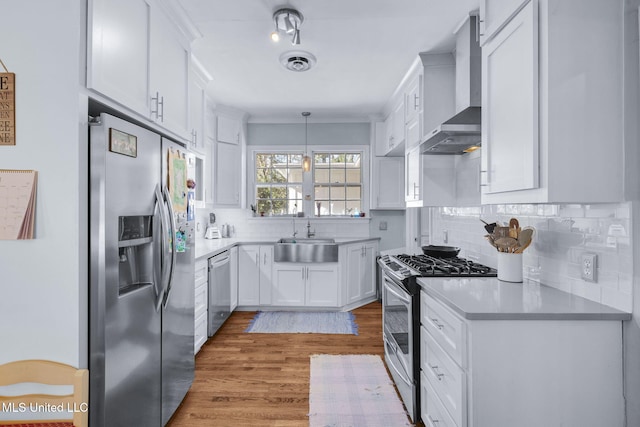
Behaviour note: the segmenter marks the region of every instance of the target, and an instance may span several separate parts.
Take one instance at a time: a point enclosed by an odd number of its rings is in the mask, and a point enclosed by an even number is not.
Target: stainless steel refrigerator
[[[151,131],[108,114],[101,114],[90,126],[90,296],[89,315],[90,423],[91,427],[146,426],[164,426],[180,404],[190,387],[194,377],[194,268],[193,225],[183,208],[187,190],[180,157],[185,152],[184,148]]]

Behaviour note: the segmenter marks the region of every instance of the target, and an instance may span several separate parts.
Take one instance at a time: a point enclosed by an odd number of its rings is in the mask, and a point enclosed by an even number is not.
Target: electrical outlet
[[[589,253],[583,253],[581,257],[581,277],[586,281],[593,282],[597,282],[597,254]]]
[[[387,222],[388,221],[381,221],[379,224],[379,230],[387,230],[388,225]]]

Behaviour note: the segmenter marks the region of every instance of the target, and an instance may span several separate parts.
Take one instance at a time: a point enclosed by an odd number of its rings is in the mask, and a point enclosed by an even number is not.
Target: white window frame
[[[369,145],[337,145],[309,145],[307,149],[307,154],[313,158],[315,152],[322,153],[347,153],[351,152],[361,154],[362,196],[361,202],[362,212],[369,212],[370,202],[369,204],[370,184],[370,168]],[[256,164],[255,157],[257,153],[304,153],[305,149],[304,145],[249,145],[247,148],[247,206],[256,204]],[[347,216],[325,216],[317,217],[315,209],[313,174],[313,160],[312,163],[312,170],[303,174],[303,196],[302,207],[298,207],[298,212],[304,212],[304,217],[321,218],[344,218]],[[278,216],[274,218],[281,218],[284,216]],[[306,199],[309,194],[309,200]]]

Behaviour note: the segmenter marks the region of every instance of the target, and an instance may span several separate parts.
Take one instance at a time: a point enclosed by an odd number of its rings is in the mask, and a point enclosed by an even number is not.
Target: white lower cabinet
[[[471,320],[465,319],[443,304],[421,291],[420,365],[421,416],[425,425],[431,427],[510,427],[569,426],[624,426],[624,401],[622,393],[622,322],[602,320]]]
[[[207,259],[195,262],[195,279],[194,283],[195,289],[194,314],[194,354],[197,354],[200,349],[207,339],[208,291],[208,266]]]
[[[375,259],[378,251],[378,245],[377,241],[370,241],[340,246],[340,256],[341,262],[344,267],[344,273],[345,302],[347,305],[365,301],[373,300],[377,295],[376,277],[375,273],[376,265]]]
[[[273,273],[272,304],[276,306],[290,306],[335,307],[339,306],[338,295],[339,284],[338,275],[338,263],[311,263],[307,264],[291,263],[274,263]]]
[[[430,384],[425,375],[422,371],[420,383],[421,385],[421,415],[423,423],[426,427],[459,427],[451,417],[438,397],[437,393]]]
[[[273,255],[273,245],[241,245],[238,251],[238,305],[243,306],[271,305],[271,298]]]

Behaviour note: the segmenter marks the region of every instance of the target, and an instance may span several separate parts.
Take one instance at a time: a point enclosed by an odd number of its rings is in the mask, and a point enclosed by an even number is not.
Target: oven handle
[[[404,292],[396,290],[398,287],[393,281],[388,278],[385,273],[384,278],[385,286],[387,290],[404,303],[408,305],[411,304],[411,300],[407,298],[404,294]]]
[[[395,365],[392,358],[390,357],[386,360],[390,363],[389,364],[402,380],[407,386],[411,387],[412,385],[405,377]],[[391,344],[389,340],[385,339],[385,344],[391,348]],[[397,350],[393,352],[397,354]],[[393,348],[389,349],[393,351]]]

